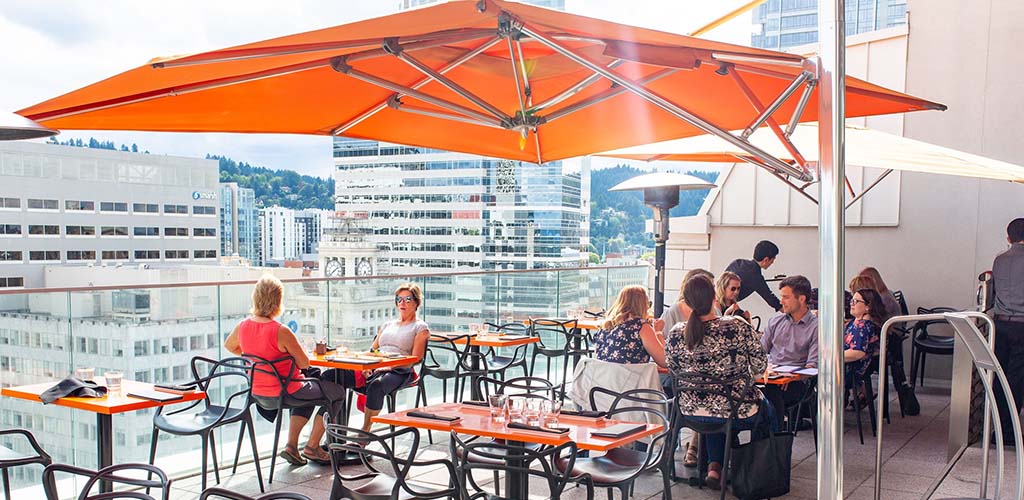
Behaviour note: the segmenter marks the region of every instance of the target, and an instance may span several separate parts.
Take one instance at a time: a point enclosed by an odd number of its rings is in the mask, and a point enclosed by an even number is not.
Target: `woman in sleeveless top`
[[[291,408],[287,444],[280,456],[293,465],[304,465],[309,460],[319,464],[330,464],[330,455],[319,446],[325,430],[323,419],[316,418],[304,449],[300,453],[297,444],[301,430],[312,415],[316,405],[311,402],[319,403],[321,415],[331,405],[332,418],[338,418],[345,397],[344,387],[328,382],[314,382],[294,372],[300,370],[304,371],[310,367],[308,356],[293,332],[275,320],[282,310],[283,285],[280,280],[271,275],[265,275],[257,282],[252,295],[253,302],[252,315],[236,326],[225,342],[225,348],[234,354],[257,356],[266,360],[274,360],[289,355],[295,359],[294,363],[287,361],[274,364],[275,369],[283,378],[292,372],[294,380],[286,387],[285,408],[293,404],[300,407]],[[272,374],[253,371],[252,396],[262,407],[271,408],[276,407],[282,387],[279,379]]]
[[[594,335],[595,357],[600,360],[616,363],[633,364],[649,362],[652,358],[660,366],[664,366],[664,348],[650,321],[646,319],[650,301],[643,286],[627,286],[621,290],[615,302],[607,314],[608,319],[600,330]]]
[[[415,356],[417,362],[423,358],[430,334],[428,325],[417,317],[417,311],[422,302],[422,291],[418,285],[406,282],[395,290],[395,303],[400,317],[382,326],[372,345],[372,349],[378,349],[384,353],[407,355]],[[335,380],[344,387],[352,389],[366,395],[364,414],[363,431],[369,431],[372,418],[380,413],[386,396],[394,392],[414,380],[416,376],[411,367],[414,363],[405,367],[383,368],[372,370],[364,370],[361,374],[366,384],[359,385],[355,372],[348,370],[329,370],[324,373],[324,379]]]

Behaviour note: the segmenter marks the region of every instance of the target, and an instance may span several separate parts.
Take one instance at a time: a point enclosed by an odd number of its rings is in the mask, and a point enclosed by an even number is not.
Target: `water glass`
[[[541,403],[547,400],[536,398],[531,398],[526,400],[526,405],[523,412],[526,425],[539,425],[540,421]]]
[[[544,400],[541,404],[541,419],[543,426],[551,428],[552,427],[557,427],[562,403],[561,399],[554,399],[550,400]]]
[[[503,423],[505,420],[505,414],[507,410],[508,397],[503,394],[492,394],[488,396],[488,404],[489,406],[491,419],[496,422]]]
[[[115,396],[121,396],[122,383],[123,377],[123,372],[118,370],[110,370],[104,373],[104,377],[108,391],[108,395]]]
[[[508,397],[508,420],[511,422],[515,422],[522,423],[523,419],[523,414],[526,404],[526,398],[519,396]]]
[[[86,381],[90,381],[94,379],[95,369],[92,367],[80,367],[75,370],[75,374],[74,376],[80,380]]]

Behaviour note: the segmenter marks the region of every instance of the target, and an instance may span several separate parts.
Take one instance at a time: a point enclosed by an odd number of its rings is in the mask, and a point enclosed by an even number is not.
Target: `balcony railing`
[[[250,309],[253,281],[237,281],[0,291],[0,386],[9,386],[56,381],[71,374],[78,367],[94,367],[98,376],[109,370],[122,370],[128,379],[157,383],[179,383],[191,380],[190,361],[193,356],[224,357],[223,341]],[[607,308],[624,285],[648,285],[648,266],[626,266],[563,269],[376,276],[352,278],[309,278],[285,280],[284,311],[279,320],[294,331],[309,349],[318,338],[356,350],[367,349],[382,324],[396,317],[392,293],[400,283],[419,283],[425,295],[419,316],[435,331],[466,331],[471,323],[521,321],[531,317],[557,317],[578,309],[598,310]],[[31,430],[55,461],[92,468],[96,466],[96,416],[79,410],[0,397],[0,425]],[[114,416],[114,459],[116,463],[148,461],[153,409]],[[174,476],[196,473],[200,459],[201,439],[161,434],[156,464]],[[30,466],[10,469],[12,485],[27,495],[37,493],[42,468]],[[216,435],[221,463],[231,463],[238,428],[229,426]],[[261,454],[270,452],[273,426],[256,416],[258,440]],[[427,380],[428,398],[440,399],[440,384]],[[398,406],[413,404],[414,391],[402,391]],[[541,357],[536,370],[546,369]],[[248,452],[248,445],[242,447],[244,461]]]

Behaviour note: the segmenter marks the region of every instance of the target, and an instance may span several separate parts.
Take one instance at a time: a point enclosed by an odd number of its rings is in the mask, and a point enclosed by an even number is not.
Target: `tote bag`
[[[753,500],[785,496],[790,491],[791,459],[794,435],[789,432],[768,432],[766,436],[758,437],[755,430],[751,442],[741,444],[733,443],[729,477],[731,481],[734,495],[743,500]],[[766,409],[761,407],[759,414],[766,414]]]

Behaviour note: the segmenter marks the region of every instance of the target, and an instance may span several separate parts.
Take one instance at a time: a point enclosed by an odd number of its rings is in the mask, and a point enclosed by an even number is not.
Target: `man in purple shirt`
[[[785,366],[816,367],[818,358],[818,322],[816,316],[807,306],[807,301],[811,294],[811,285],[808,279],[799,275],[794,275],[783,280],[780,284],[781,313],[771,318],[763,332],[761,342],[772,366]],[[790,383],[785,386],[767,384],[764,393],[775,408],[777,415],[785,415],[786,407],[796,404],[809,386],[803,381]]]

